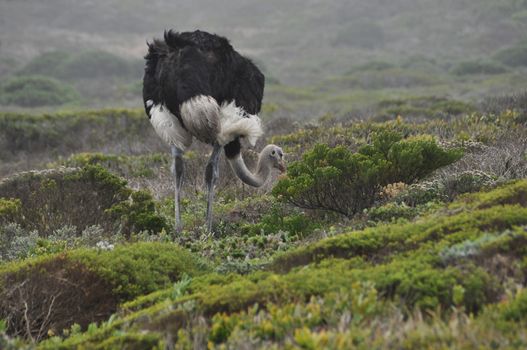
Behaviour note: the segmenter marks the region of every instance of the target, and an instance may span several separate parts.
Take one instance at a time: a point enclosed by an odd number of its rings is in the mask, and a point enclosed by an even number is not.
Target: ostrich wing
[[[246,112],[250,114],[257,114],[260,112],[264,90],[265,78],[261,71],[248,59],[242,57],[243,62],[241,62],[236,75],[232,91],[234,100],[236,101],[236,105],[243,107]]]

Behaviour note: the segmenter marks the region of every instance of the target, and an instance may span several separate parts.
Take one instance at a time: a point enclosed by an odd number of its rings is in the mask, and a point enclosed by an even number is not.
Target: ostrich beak
[[[280,160],[278,164],[278,168],[282,174],[283,173],[286,171],[286,166],[284,161],[282,160]]]

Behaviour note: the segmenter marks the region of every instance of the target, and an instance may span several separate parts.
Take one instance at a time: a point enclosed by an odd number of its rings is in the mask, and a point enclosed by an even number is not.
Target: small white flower
[[[111,244],[107,241],[103,240],[96,243],[96,248],[100,249],[101,250],[113,250],[114,248],[114,244]]]

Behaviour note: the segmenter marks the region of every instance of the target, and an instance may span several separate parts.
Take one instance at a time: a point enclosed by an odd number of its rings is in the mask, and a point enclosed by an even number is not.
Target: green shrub
[[[153,177],[157,174],[156,169],[163,167],[168,168],[170,163],[169,157],[169,153],[157,153],[142,155],[119,155],[96,152],[90,153],[84,152],[71,155],[69,158],[51,164],[52,167],[64,166],[69,167],[84,167],[88,165],[99,165],[117,174],[126,178],[133,177]]]
[[[122,246],[118,246],[112,250],[79,249],[64,253],[51,255],[5,265],[0,270],[0,317],[6,320],[9,334],[23,336],[29,339],[39,340],[47,336],[49,330],[56,334],[76,323],[85,328],[90,323],[104,320],[114,313],[119,303],[166,286],[186,275],[193,276],[209,269],[187,252],[173,244],[149,243],[140,243]]]
[[[312,297],[304,303],[268,304],[263,310],[253,306],[247,310],[232,314],[219,313],[213,316],[210,331],[209,340],[216,344],[225,343],[230,340],[235,340],[237,334],[246,332],[253,335],[255,339],[263,340],[282,341],[296,329],[304,327],[310,328],[323,327],[338,327],[344,317],[348,316],[350,325],[356,326],[367,323],[371,316],[377,314],[384,305],[378,300],[377,290],[370,284],[353,282],[349,288],[337,290],[322,297]]]
[[[20,258],[24,258],[30,255],[32,250],[36,248],[39,237],[37,232],[24,229],[15,223],[6,224],[0,225],[0,262],[8,261]]]
[[[144,110],[131,110],[107,109],[107,110],[59,113],[38,115],[15,113],[0,113],[0,160],[16,160],[23,154],[47,161],[50,156],[68,156],[82,150],[102,151],[106,152],[110,149],[122,151],[129,151],[139,145],[152,149],[163,149],[160,142],[144,114]]]
[[[402,204],[394,203],[388,203],[382,206],[376,207],[368,210],[368,219],[375,221],[389,221],[401,219],[411,219],[418,215],[419,211],[415,207],[411,207],[403,203]]]
[[[496,59],[504,64],[514,67],[523,66],[527,66],[527,42],[523,42],[515,46],[505,49],[499,51],[495,54]]]
[[[20,77],[11,79],[1,86],[0,90],[1,94],[1,98],[0,102],[7,105],[16,105],[24,107],[34,107],[55,105],[59,105],[77,100],[78,96],[75,90],[71,87],[51,78],[36,76],[29,76],[25,77]]]
[[[0,224],[4,223],[8,223],[14,221],[19,215],[21,208],[22,204],[19,199],[8,199],[0,197]]]
[[[19,215],[15,221],[28,230],[37,230],[41,235],[45,236],[66,225],[75,226],[79,233],[87,226],[100,225],[109,231],[113,229],[114,223],[105,211],[114,205],[126,200],[131,195],[131,190],[126,187],[126,182],[100,167],[90,166],[80,169],[70,169],[22,173],[5,181],[0,184],[0,196],[19,199],[22,203]]]
[[[47,236],[65,226],[75,227],[78,236],[87,227],[99,225],[107,232],[120,233],[129,235],[133,232],[145,231],[158,232],[167,227],[165,220],[156,213],[155,204],[151,195],[144,191],[134,192],[126,186],[126,181],[112,174],[100,166],[89,165],[80,169],[67,168],[63,170],[56,170],[22,173],[0,183],[0,197],[13,198],[21,202],[16,216],[11,220],[18,223],[25,229],[38,231],[40,235]]]
[[[503,73],[507,71],[506,67],[500,64],[495,63],[491,61],[475,60],[473,61],[466,61],[458,63],[452,70],[452,73],[456,75],[470,75],[493,74],[499,74]]]
[[[511,301],[503,306],[501,311],[503,318],[509,321],[513,321],[518,322],[527,320],[527,291],[522,291]]]
[[[449,198],[452,199],[461,194],[476,192],[495,186],[497,179],[494,177],[482,171],[464,171],[466,172],[459,173],[446,179],[443,183],[445,195]]]
[[[335,80],[338,86],[349,89],[357,89],[374,90],[394,88],[407,88],[419,86],[430,86],[438,84],[440,81],[436,76],[432,76],[426,72],[400,68],[385,68],[387,69],[376,70],[370,69],[362,71],[353,71],[346,76],[341,77]]]
[[[135,77],[139,78],[141,74],[141,70],[139,65],[135,65],[129,61],[106,51],[93,50],[95,51],[84,51],[67,57],[59,67],[57,72],[60,77],[68,79],[107,77]]]
[[[358,47],[366,49],[371,49],[383,46],[385,41],[385,35],[382,27],[372,21],[352,21],[350,25],[339,32],[336,36],[333,42],[335,45],[342,46],[347,46]]]
[[[59,70],[61,66],[70,56],[69,52],[57,51],[51,51],[49,52],[45,52],[34,58],[21,69],[18,73],[20,75],[38,75],[59,78]]]
[[[372,136],[372,144],[364,146],[357,153],[353,153],[343,147],[339,146],[332,149],[326,145],[317,145],[310,151],[305,153],[301,161],[294,162],[289,166],[288,177],[280,180],[273,190],[273,194],[301,208],[330,210],[347,216],[351,216],[372,205],[382,186],[392,183],[399,182],[411,183],[416,180],[425,177],[438,168],[449,164],[459,159],[462,155],[459,150],[442,150],[431,137],[423,136],[404,139],[399,133],[385,131]]]
[[[349,73],[364,71],[380,71],[388,69],[395,68],[395,66],[391,63],[384,61],[371,61],[366,63],[365,63],[352,68]]]
[[[126,232],[136,232],[147,231],[153,233],[160,233],[163,229],[168,230],[168,226],[164,218],[156,213],[155,203],[150,193],[141,190],[132,193],[129,200],[121,202],[112,206],[107,212],[112,215],[120,218],[122,227],[121,231]]]
[[[480,208],[487,208],[499,205],[512,205],[517,204],[524,207],[527,206],[527,180],[521,180],[519,181],[514,181],[490,191],[486,192],[485,191],[464,196],[460,201],[460,203],[454,203],[453,206],[471,205],[469,206]]]
[[[172,243],[159,243],[144,242],[125,245],[118,245],[112,250],[105,250],[99,251],[91,249],[81,249],[72,251],[68,256],[74,261],[78,261],[112,285],[112,292],[121,300],[129,300],[140,295],[152,292],[180,279],[185,274],[192,276],[208,271],[208,267],[202,263],[187,251]]]
[[[436,216],[429,214],[416,222],[382,225],[325,239],[310,245],[291,250],[276,257],[272,265],[277,271],[287,271],[293,267],[319,261],[328,257],[348,258],[357,256],[361,256],[369,260],[385,259],[390,255],[399,253],[422,246],[427,247],[429,254],[432,248],[426,245],[430,242],[435,242],[434,248],[438,257],[442,254],[450,255],[449,251],[456,256],[458,249],[457,243],[464,247],[462,251],[473,245],[480,246],[477,240],[487,232],[501,232],[514,226],[527,224],[527,199],[526,195],[527,181],[520,181],[489,192],[463,197],[449,206],[457,213],[450,216]],[[448,241],[447,248],[436,243],[443,239]]]
[[[380,116],[386,115],[390,117],[400,116],[409,117],[434,118],[442,118],[446,116],[457,116],[463,114],[469,114],[474,112],[475,110],[474,106],[466,102],[441,97],[431,96],[424,96],[405,99],[394,99],[384,100],[378,103],[379,111]]]
[[[424,205],[430,202],[443,202],[448,200],[448,198],[444,192],[444,187],[441,182],[436,180],[437,181],[425,181],[416,183],[409,186],[400,193],[394,198],[397,203],[404,203],[409,206],[414,207],[421,205]]]
[[[7,350],[19,350],[28,349],[32,348],[29,345],[25,344],[20,340],[18,339],[14,339],[10,337],[6,334],[6,323],[4,320],[0,320],[0,349]]]
[[[164,348],[164,343],[160,340],[161,336],[155,333],[141,334],[127,333],[129,334],[117,334],[111,337],[97,345],[97,348],[102,349],[124,349],[133,350],[156,349],[160,349]]]
[[[522,197],[527,181],[519,181],[482,194],[467,196],[437,212],[431,213],[412,223],[382,225],[322,240],[275,258],[271,267],[280,273],[258,271],[243,275],[213,273],[182,280],[177,284],[125,304],[123,312],[97,327],[62,340],[54,338],[40,345],[44,348],[89,348],[118,335],[134,337],[138,334],[162,335],[158,339],[177,339],[178,346],[219,349],[226,348],[242,348],[248,344],[255,348],[310,346],[314,348],[348,349],[357,347],[386,349],[399,348],[419,349],[468,348],[494,348],[525,348],[525,297],[519,295],[507,302],[504,298],[507,286],[521,286],[525,280],[525,248],[527,204]],[[452,258],[469,246],[468,242],[475,242],[480,254],[467,254],[453,262],[444,260],[441,253],[451,249]],[[511,266],[522,266],[517,275],[510,272]],[[492,262],[502,263],[500,271],[493,270]],[[500,303],[489,307],[488,303]],[[482,205],[491,206],[481,210]]]
[[[515,118],[515,122],[521,124],[527,124],[527,92],[522,92],[518,93],[501,96],[497,96],[491,97],[485,99],[482,106],[484,111],[488,114],[493,114],[497,116],[505,114],[511,114],[511,111],[516,114]]]
[[[412,207],[426,204],[429,202],[444,202],[451,201],[461,194],[477,192],[483,190],[493,188],[497,183],[497,179],[493,176],[481,171],[463,171],[446,177],[417,183],[409,186],[395,196],[394,200],[398,203],[403,203]]]
[[[318,226],[309,218],[303,212],[286,210],[280,203],[274,203],[269,212],[263,216],[258,223],[250,225],[246,225],[245,228],[250,234],[264,234],[277,233],[281,231],[291,233],[289,234],[302,236],[306,235]]]
[[[71,53],[60,51],[52,51],[43,53],[33,59],[17,73],[22,76],[33,75],[39,75],[63,79],[102,78],[106,77],[139,78],[143,62],[127,60],[108,52],[100,50],[91,50],[75,53]]]

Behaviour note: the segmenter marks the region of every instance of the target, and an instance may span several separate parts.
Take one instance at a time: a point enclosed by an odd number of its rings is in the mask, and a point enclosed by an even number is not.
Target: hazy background
[[[438,96],[477,102],[490,95],[504,94],[525,88],[527,57],[527,0],[361,0],[181,1],[153,0],[148,2],[132,0],[0,0],[0,101],[3,110],[33,109],[42,110],[112,107],[141,107],[140,93],[145,41],[161,36],[164,29],[172,28],[178,31],[205,30],[228,37],[236,49],[254,59],[267,75],[266,103],[270,110],[300,117],[314,117],[326,112],[353,113],[388,99],[422,96]],[[46,95],[55,88],[62,97]],[[38,97],[35,101],[28,97],[32,94]]]

